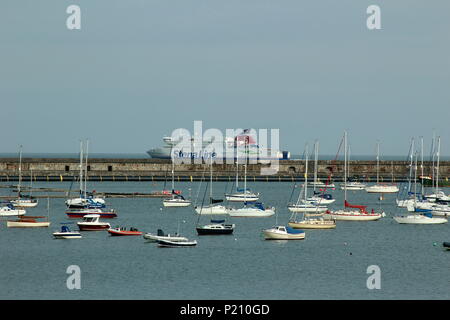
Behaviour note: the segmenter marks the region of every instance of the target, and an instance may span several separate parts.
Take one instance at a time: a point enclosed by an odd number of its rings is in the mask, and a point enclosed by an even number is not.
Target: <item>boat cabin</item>
[[[100,215],[96,214],[89,214],[84,216],[83,215],[83,220],[81,221],[86,222],[98,222],[100,217]]]

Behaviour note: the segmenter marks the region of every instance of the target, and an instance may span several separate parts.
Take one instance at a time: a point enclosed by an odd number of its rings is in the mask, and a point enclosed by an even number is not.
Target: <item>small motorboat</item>
[[[0,216],[7,216],[5,217],[12,216],[19,216],[27,214],[25,209],[19,209],[14,207],[12,203],[6,203],[6,205],[2,205],[0,208]]]
[[[98,219],[100,219],[100,215],[96,214],[90,214],[84,216],[82,221],[77,223],[78,226],[80,231],[97,231],[104,230],[112,228],[111,227],[109,223],[102,222]]]
[[[142,235],[142,232],[135,228],[130,227],[129,230],[125,230],[127,229],[123,227],[118,227],[114,228],[111,228],[107,230],[111,235],[112,236],[131,236]]]
[[[443,247],[447,249],[448,250],[450,250],[450,242],[443,242]]]
[[[292,228],[287,226],[274,226],[274,227],[267,229],[263,230],[263,233],[265,240],[303,240],[305,237],[305,233],[303,230],[297,229]]]
[[[76,231],[72,231],[68,226],[64,225],[61,227],[61,231],[57,232],[54,232],[53,235],[56,239],[77,239],[82,238],[80,232]]]
[[[176,241],[186,241],[189,240],[185,237],[178,235],[178,233],[175,233],[175,235],[165,234],[162,229],[159,229],[158,228],[156,236],[155,234],[147,233],[143,235],[144,239],[154,242],[161,240]]]
[[[232,234],[234,230],[235,226],[235,224],[224,224],[225,220],[211,220],[211,224],[207,224],[202,226],[197,226],[196,228],[198,235],[215,235]]]
[[[196,240],[192,240],[185,239],[187,240],[180,241],[162,240],[158,240],[156,241],[159,247],[190,247],[198,245]]]

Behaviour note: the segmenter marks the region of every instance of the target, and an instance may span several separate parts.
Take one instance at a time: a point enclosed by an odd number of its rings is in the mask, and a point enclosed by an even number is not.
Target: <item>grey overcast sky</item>
[[[162,144],[161,138],[177,128],[193,129],[193,120],[203,120],[203,128],[279,128],[281,149],[301,154],[305,144],[319,138],[322,154],[335,154],[344,130],[348,130],[352,154],[374,154],[377,139],[381,144],[381,154],[407,155],[411,136],[424,136],[428,148],[434,130],[442,139],[442,154],[450,155],[450,1],[401,0],[387,1],[343,0],[339,1],[309,0],[67,0],[1,0],[0,5],[0,64],[1,152],[16,152],[20,143],[26,152],[78,152],[79,139],[90,138],[90,151],[98,153],[139,153]],[[71,3],[81,7],[81,30],[68,30],[66,9]],[[373,4],[381,8],[381,30],[369,30],[366,25],[368,6]]]

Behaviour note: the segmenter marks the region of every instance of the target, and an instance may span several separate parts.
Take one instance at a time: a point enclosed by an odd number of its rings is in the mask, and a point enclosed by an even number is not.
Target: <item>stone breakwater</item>
[[[87,173],[89,181],[159,181],[170,180],[172,167],[170,160],[154,159],[104,159],[94,158],[88,160]],[[29,158],[23,158],[21,169],[23,181],[67,181],[77,180],[79,176],[79,159]],[[281,160],[278,164],[278,169],[274,174],[268,175],[261,174],[261,168],[269,168],[270,164],[247,164],[247,181],[303,181],[305,174],[305,160]],[[408,161],[380,161],[379,173],[380,181],[389,182],[393,181],[398,182],[408,179],[410,167]],[[203,179],[208,180],[210,176],[209,163],[204,164],[183,164],[175,165],[174,174],[176,181],[198,181]],[[358,178],[362,181],[372,182],[376,180],[377,172],[377,161],[369,161],[355,160],[349,162],[349,177]],[[335,181],[342,181],[344,173],[343,161],[319,160],[317,167],[317,177],[323,181],[330,177]],[[0,162],[0,181],[17,181],[19,177],[19,159],[3,158]],[[236,166],[232,164],[213,164],[213,176],[215,181],[232,181],[236,179]],[[450,178],[450,161],[442,161],[440,165],[439,174],[442,179]],[[424,175],[432,175],[432,162],[425,162],[423,168]],[[310,161],[308,165],[308,180],[312,180],[314,176],[314,163]],[[243,166],[239,165],[239,179],[243,178]],[[420,176],[421,170],[420,165],[417,172]]]

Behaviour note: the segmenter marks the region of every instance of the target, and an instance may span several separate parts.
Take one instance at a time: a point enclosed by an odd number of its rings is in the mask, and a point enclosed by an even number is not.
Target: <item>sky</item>
[[[450,18],[450,2],[446,0],[349,1],[299,0],[99,0],[41,1],[5,0],[0,2],[0,108],[2,122],[0,152],[17,152],[19,144],[25,152],[77,153],[80,139],[89,139],[91,153],[139,153],[162,144],[162,137],[179,128],[193,129],[195,120],[203,121],[203,128],[234,129],[238,128],[279,129],[281,149],[297,154],[303,153],[305,144],[320,140],[320,154],[336,154],[345,129],[353,154],[374,154],[379,140],[381,154],[407,155],[411,137],[423,136],[428,149],[434,133],[441,138],[441,155],[450,155]],[[81,30],[69,30],[66,25],[68,5],[77,4],[81,10]],[[381,30],[368,30],[366,23],[368,6],[374,4],[381,8]]]

